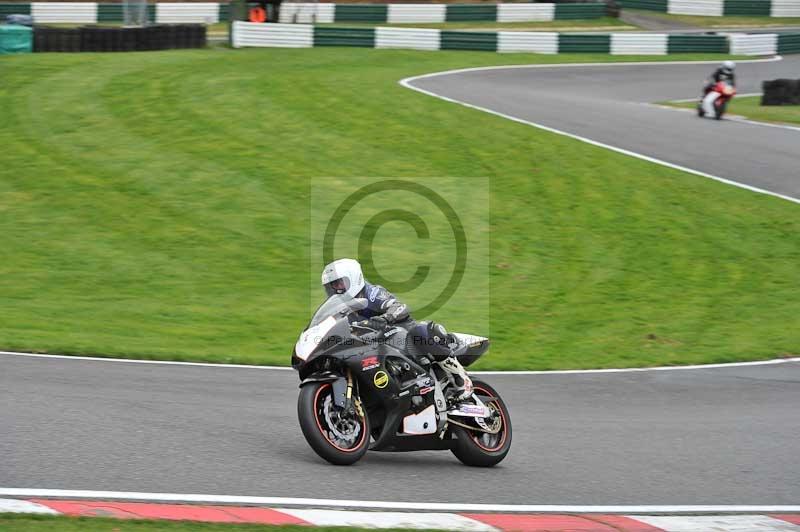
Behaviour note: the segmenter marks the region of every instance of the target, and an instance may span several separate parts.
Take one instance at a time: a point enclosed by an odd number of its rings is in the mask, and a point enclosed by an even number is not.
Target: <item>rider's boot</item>
[[[465,400],[472,396],[473,390],[473,386],[472,381],[459,361],[453,356],[450,356],[439,362],[439,366],[452,376],[455,383],[453,398],[454,402],[460,402]]]

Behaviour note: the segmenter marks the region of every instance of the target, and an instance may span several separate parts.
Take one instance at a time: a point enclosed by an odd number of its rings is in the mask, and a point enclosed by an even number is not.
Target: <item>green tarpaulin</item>
[[[33,32],[31,28],[26,26],[12,25],[0,25],[0,54],[6,54],[32,52],[33,36]]]

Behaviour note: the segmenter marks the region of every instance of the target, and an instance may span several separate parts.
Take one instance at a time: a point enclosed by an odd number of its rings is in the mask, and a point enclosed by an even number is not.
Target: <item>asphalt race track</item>
[[[715,64],[650,64],[567,67],[486,69],[418,78],[409,82],[411,86],[438,95],[473,105],[685,167],[780,194],[800,198],[800,129],[787,129],[731,120],[702,120],[688,113],[651,105],[647,103],[698,97],[703,82],[713,71]],[[773,62],[739,63],[736,72],[738,93],[760,93],[762,80],[800,77],[800,57],[795,55]]]
[[[317,457],[304,441],[296,419],[297,375],[291,371],[0,356],[0,487],[65,489],[434,502],[601,505],[608,504],[796,504],[800,499],[800,361],[761,366],[622,373],[486,376],[507,401],[513,419],[514,442],[507,460],[491,470],[463,467],[449,452],[371,453],[354,467],[332,467]]]
[[[486,376],[507,401],[513,421],[514,441],[508,458],[496,468],[486,470],[463,467],[449,452],[372,453],[353,467],[332,467],[317,457],[304,441],[296,419],[297,376],[291,371],[261,369],[152,364],[0,355],[0,487],[403,501],[522,504],[587,505],[709,504],[744,505],[798,504],[800,492],[800,362],[758,366],[617,373]],[[732,121],[700,120],[687,113],[645,105],[649,102],[694,97],[712,65],[666,65],[661,64],[481,70],[413,80],[413,87],[728,179],[800,199],[800,131]],[[739,92],[759,92],[761,80],[800,75],[800,57],[774,62],[739,64]]]

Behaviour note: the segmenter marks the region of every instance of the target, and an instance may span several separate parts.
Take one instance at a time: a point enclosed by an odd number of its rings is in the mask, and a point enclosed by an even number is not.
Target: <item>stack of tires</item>
[[[784,79],[778,79],[776,80],[764,81],[762,85],[763,93],[761,101],[761,106],[786,105],[800,105],[800,80]]]
[[[70,29],[39,26],[34,27],[34,52],[120,52],[160,50],[182,48],[201,48],[206,46],[206,27],[201,24],[185,24],[181,25],[158,25],[130,28],[91,26]]]

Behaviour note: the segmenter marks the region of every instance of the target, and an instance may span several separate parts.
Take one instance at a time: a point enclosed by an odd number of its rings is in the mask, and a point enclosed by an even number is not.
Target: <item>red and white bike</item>
[[[709,86],[700,102],[698,103],[697,108],[698,116],[703,117],[707,115],[716,119],[721,120],[731,99],[736,95],[736,89],[732,85],[724,81],[719,81]]]

